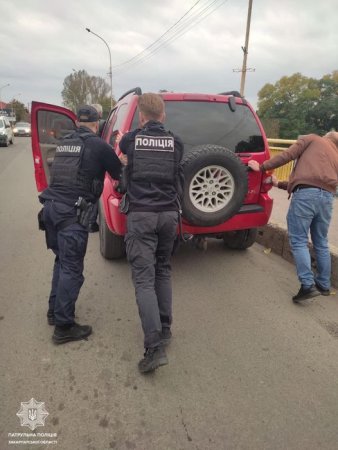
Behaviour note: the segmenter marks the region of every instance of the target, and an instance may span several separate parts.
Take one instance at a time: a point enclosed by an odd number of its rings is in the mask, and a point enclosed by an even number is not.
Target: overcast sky
[[[64,78],[74,70],[84,69],[91,75],[104,77],[109,83],[109,55],[107,47],[100,39],[86,31],[86,26],[103,37],[110,46],[113,69],[113,93],[116,98],[131,87],[140,86],[144,92],[162,89],[185,92],[217,93],[227,90],[239,90],[241,73],[232,71],[242,67],[248,6],[248,0],[201,0],[196,4],[197,0],[82,0],[77,2],[68,0],[0,0],[1,23],[0,30],[0,87],[10,83],[7,87],[0,89],[1,100],[8,102],[14,97],[27,105],[33,100],[62,105],[61,94]],[[247,66],[256,70],[246,74],[245,96],[256,106],[258,91],[267,83],[274,83],[283,76],[289,76],[297,72],[310,77],[319,78],[338,69],[338,17],[337,0],[253,0],[248,59]],[[163,38],[173,38],[152,55],[139,64],[116,66],[124,63],[148,47],[185,15],[179,25],[183,25],[179,32],[174,28]],[[184,30],[188,30],[183,36],[177,37]]]

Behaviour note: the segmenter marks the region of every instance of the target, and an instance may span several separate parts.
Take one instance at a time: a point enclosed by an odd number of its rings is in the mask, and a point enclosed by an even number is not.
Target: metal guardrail
[[[269,146],[271,157],[288,148],[297,141],[295,140],[278,139],[272,138],[267,138]],[[294,165],[294,161],[292,161],[287,164],[281,167],[274,170],[274,174],[279,181],[283,181],[288,180]],[[336,196],[338,199],[338,187],[337,185]]]
[[[268,141],[271,157],[290,147],[290,146],[296,142],[296,140],[278,139],[272,138],[268,138],[267,141]],[[283,181],[288,180],[294,164],[294,161],[291,161],[285,165],[274,170],[274,175],[279,179],[277,180]]]

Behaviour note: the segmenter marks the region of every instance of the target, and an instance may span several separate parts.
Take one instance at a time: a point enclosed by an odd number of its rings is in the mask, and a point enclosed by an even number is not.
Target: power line
[[[188,11],[163,34],[151,44],[133,57],[126,61],[112,67],[113,69],[124,65],[127,64],[135,59],[140,55],[144,53],[153,46],[159,41],[167,34],[178,24],[183,20],[183,19],[201,0],[198,0]]]
[[[197,6],[197,2],[172,26],[149,46],[141,52],[125,62],[115,66],[118,69],[113,73],[119,74],[129,69],[137,64],[143,63],[163,48],[168,46],[172,42],[173,42],[183,35],[207,17],[222,5],[227,0],[213,0],[199,6],[196,10],[187,17],[192,10]]]
[[[172,34],[165,39],[155,44],[158,40],[153,43],[154,48],[144,55],[137,58],[129,64],[127,63],[125,64],[126,68],[122,67],[123,68],[117,70],[117,73],[120,73],[139,63],[143,62],[151,57],[161,49],[181,36],[206,17],[212,12],[227,0],[222,0],[220,4],[215,8],[207,14],[206,13],[213,5],[217,4],[221,0],[213,0],[208,4],[201,6],[199,11],[194,12],[192,16],[186,19],[177,27]]]

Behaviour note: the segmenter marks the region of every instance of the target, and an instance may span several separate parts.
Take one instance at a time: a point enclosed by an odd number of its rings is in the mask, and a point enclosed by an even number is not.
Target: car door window
[[[126,104],[122,104],[116,109],[112,118],[112,124],[111,129],[109,126],[110,134],[109,142],[114,148],[116,139],[119,130],[120,130],[122,124],[128,109],[128,105]]]
[[[54,159],[55,150],[60,141],[68,134],[72,133],[76,128],[76,126],[72,119],[65,115],[60,113],[44,110],[39,110],[37,115],[38,133],[41,154],[47,182],[49,185],[49,175],[50,167]]]
[[[40,110],[38,113],[38,126],[39,140],[40,144],[52,144],[57,145],[61,139],[62,139],[76,128],[74,122],[68,117],[62,114],[50,111]]]

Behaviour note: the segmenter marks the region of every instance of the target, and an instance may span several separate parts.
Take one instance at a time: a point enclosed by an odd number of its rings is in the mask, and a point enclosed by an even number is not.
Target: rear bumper
[[[186,223],[183,218],[182,230],[183,234],[201,235],[218,235],[225,232],[230,231],[245,229],[257,228],[266,225],[269,221],[272,211],[273,199],[266,193],[260,195],[258,204],[253,204],[243,205],[237,214],[227,221],[219,225],[210,227],[202,227],[193,225]],[[108,198],[108,208],[110,217],[107,219],[107,223],[112,232],[118,235],[124,235],[126,231],[126,216],[122,214],[118,211],[119,199],[112,197]]]
[[[227,221],[219,225],[210,227],[201,227],[188,224],[183,221],[182,231],[187,234],[200,235],[215,235],[229,231],[256,228],[266,225],[269,221],[272,212],[273,200],[268,194],[261,194],[259,201],[259,203],[255,204],[243,205],[237,214]]]

